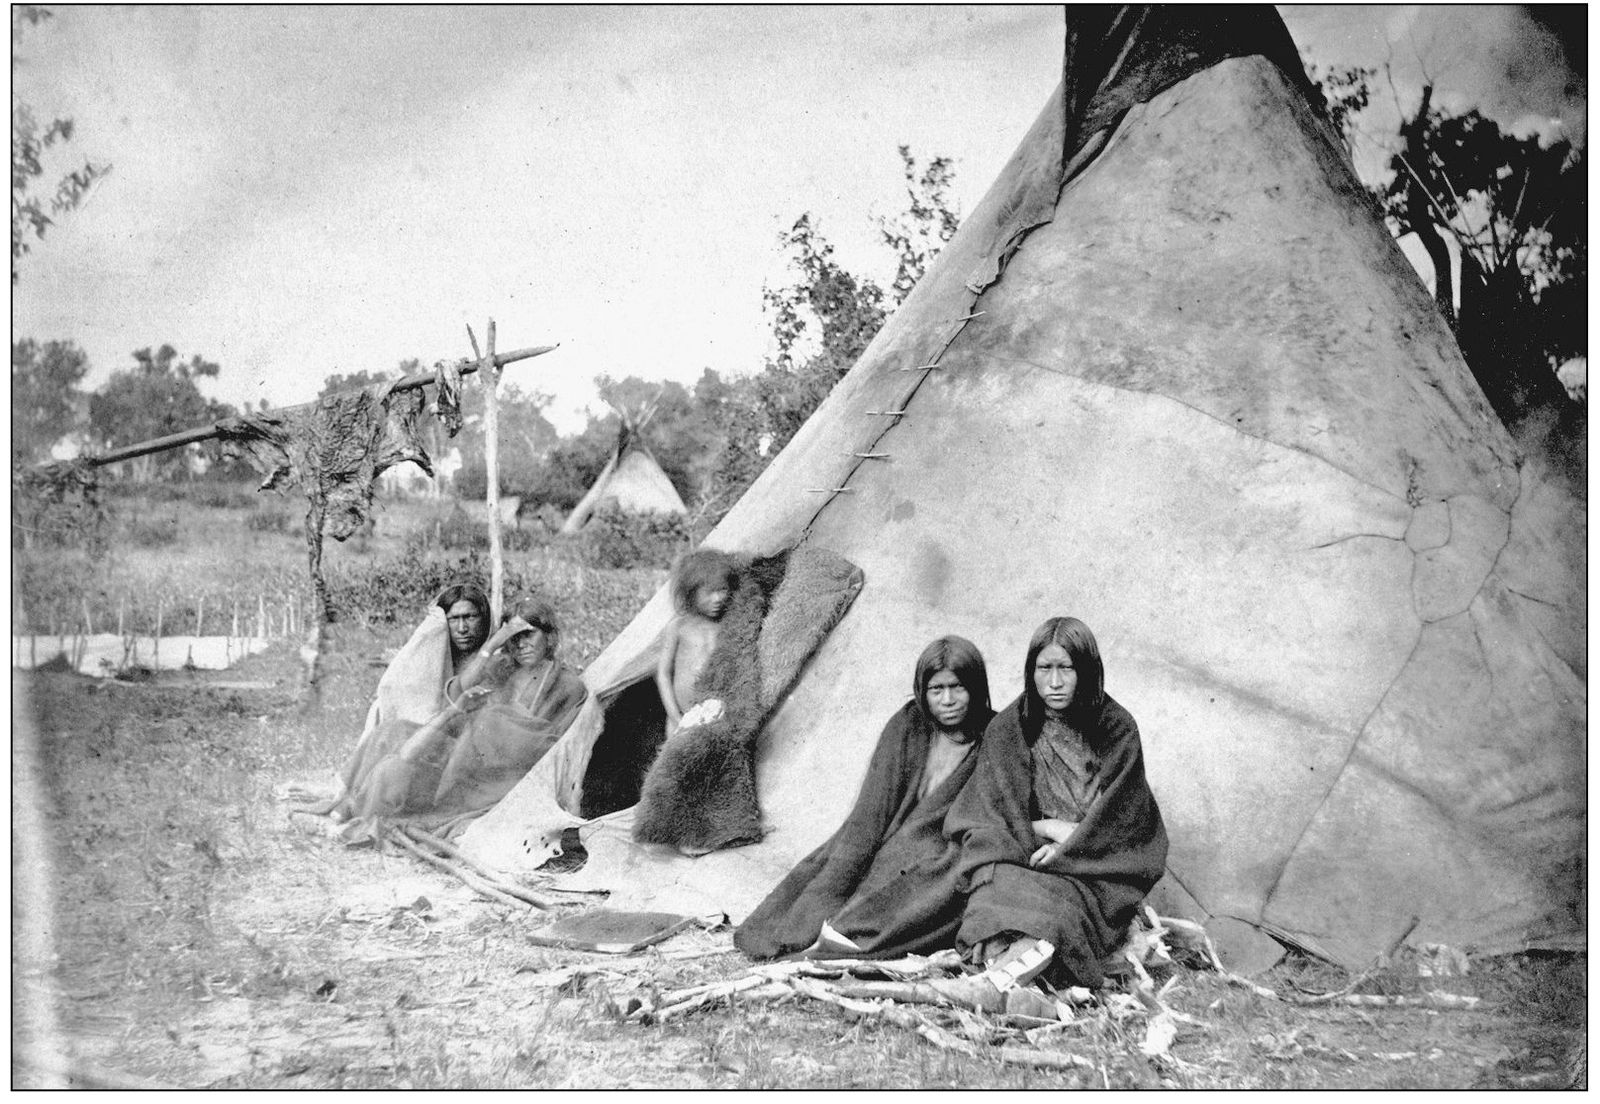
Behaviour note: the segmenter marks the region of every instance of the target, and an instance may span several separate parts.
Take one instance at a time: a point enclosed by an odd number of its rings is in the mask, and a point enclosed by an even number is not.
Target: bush
[[[490,566],[486,555],[473,548],[464,556],[433,558],[415,545],[408,545],[397,559],[335,568],[325,574],[329,601],[337,619],[354,618],[369,624],[412,623],[445,587],[463,581],[474,581],[488,588]],[[505,599],[509,604],[538,590],[531,580],[507,564],[503,578]]]
[[[334,567],[324,573],[330,608],[337,619],[355,618],[367,623],[390,624],[415,621],[420,611],[446,586],[463,578],[487,579],[488,567],[473,554],[459,560],[432,560],[417,546],[408,545],[396,561]]]
[[[676,556],[687,548],[689,536],[682,516],[656,513],[634,514],[626,512],[612,503],[606,503],[594,512],[581,535],[583,559],[594,566],[605,568],[641,567],[669,567]]]
[[[426,520],[407,535],[406,548],[419,553],[432,550],[476,552],[486,556],[489,550],[489,540],[486,522],[473,517],[457,502],[446,512]],[[502,526],[501,540],[503,552],[528,552],[544,544],[549,536],[540,524],[525,522],[521,529]]]
[[[329,601],[337,619],[354,619],[367,624],[415,624],[430,602],[447,586],[469,580],[488,588],[491,571],[487,555],[474,548],[462,556],[432,557],[414,544],[406,547],[397,559],[333,568],[326,576]],[[503,578],[504,598],[507,609],[528,598],[542,596],[555,600],[559,597],[549,591],[548,572],[522,571],[506,562]],[[567,564],[565,571],[581,570]]]
[[[20,550],[37,547],[84,547],[96,556],[104,552],[111,521],[98,481],[92,472],[68,466],[52,468],[14,468],[12,478],[11,520],[13,549]]]

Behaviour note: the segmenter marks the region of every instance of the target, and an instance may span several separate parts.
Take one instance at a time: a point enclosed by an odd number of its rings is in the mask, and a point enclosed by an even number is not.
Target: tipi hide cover
[[[907,698],[915,656],[934,636],[959,632],[983,649],[999,707],[1019,692],[1027,637],[1048,615],[1075,614],[1094,628],[1104,651],[1107,690],[1133,713],[1173,846],[1158,905],[1219,925],[1229,917],[1362,966],[1420,917],[1413,939],[1495,951],[1581,939],[1585,816],[1584,506],[1520,461],[1431,301],[1386,230],[1307,91],[1292,45],[1273,11],[1182,7],[1070,11],[1065,79],[990,191],[864,355],[706,542],[728,551],[765,552],[797,540],[833,550],[863,569],[866,584],[769,722],[758,745],[757,782],[768,831],[762,843],[690,860],[633,846],[624,811],[584,831],[591,858],[574,883],[613,890],[611,905],[742,915],[845,818],[881,725]],[[469,850],[498,864],[537,863],[576,809],[590,747],[567,739],[465,837]],[[585,680],[600,697],[646,672],[671,606],[662,592],[591,666]]]

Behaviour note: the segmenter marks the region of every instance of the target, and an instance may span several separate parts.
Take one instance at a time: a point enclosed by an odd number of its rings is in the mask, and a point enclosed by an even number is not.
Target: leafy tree
[[[655,410],[643,432],[644,443],[685,502],[692,502],[702,495],[721,444],[723,429],[695,394],[676,381],[652,382],[632,375],[619,380],[603,374],[595,379],[596,387],[612,409],[591,415],[583,431],[551,448],[531,497],[563,510],[570,510],[592,485],[615,449],[622,425],[617,409],[635,415],[653,405]],[[709,377],[713,387],[721,386],[717,373],[706,370],[702,382]]]
[[[898,151],[903,164],[908,202],[907,210],[894,219],[878,218],[877,223],[883,240],[898,256],[898,268],[889,288],[896,306],[902,303],[926,271],[932,260],[953,237],[960,224],[959,212],[951,207],[948,193],[954,182],[954,167],[951,158],[935,157],[920,172],[909,146],[901,145]]]
[[[1392,176],[1382,196],[1386,213],[1398,230],[1415,232],[1427,243],[1446,233],[1456,240],[1462,260],[1461,315],[1456,321],[1458,340],[1489,400],[1509,426],[1536,407],[1565,398],[1552,372],[1559,360],[1585,349],[1585,336],[1576,318],[1554,319],[1540,305],[1551,287],[1586,284],[1586,185],[1583,154],[1564,141],[1542,146],[1537,139],[1512,137],[1475,110],[1459,116],[1429,108],[1431,89],[1426,89],[1418,112],[1401,128],[1406,145],[1391,161]],[[1434,266],[1447,274],[1438,284],[1449,290],[1449,264]]]
[[[90,430],[96,446],[103,450],[119,448],[215,422],[236,413],[230,405],[206,398],[199,390],[198,380],[217,378],[220,366],[197,355],[182,363],[173,347],[165,344],[153,353],[148,347],[134,352],[135,366],[114,372],[108,381],[90,397]],[[128,461],[133,478],[144,481],[156,475],[190,471],[185,454],[175,450]]]
[[[608,460],[617,440],[614,426],[608,431],[602,428],[603,419],[592,418],[582,432],[561,440],[546,456],[530,492],[531,498],[565,512],[571,510],[588,490]]]
[[[1309,78],[1321,89],[1330,120],[1343,140],[1347,154],[1353,154],[1358,118],[1371,101],[1371,81],[1378,74],[1376,69],[1357,66],[1334,67],[1324,70],[1308,59],[1303,59]]]
[[[653,406],[653,413],[643,432],[645,444],[685,502],[693,501],[703,491],[715,452],[721,441],[722,427],[704,409],[690,389],[675,381],[647,381],[633,375],[619,380],[604,374],[596,379],[597,390],[615,407],[635,414]],[[605,419],[614,440],[618,422],[613,414]]]
[[[763,287],[763,306],[772,313],[776,354],[769,363],[786,372],[817,363],[840,377],[865,348],[885,320],[882,289],[869,278],[858,278],[841,267],[834,258],[834,249],[814,226],[810,213],[804,213],[780,239],[780,246],[790,253],[789,264],[798,279],[784,288]],[[815,351],[801,360],[808,335],[815,335]]]
[[[920,168],[908,147],[900,147],[910,206],[898,218],[876,220],[882,240],[896,253],[897,267],[889,298],[876,282],[843,269],[809,213],[803,213],[779,240],[794,279],[782,287],[763,287],[763,303],[772,323],[773,351],[758,373],[727,379],[707,368],[691,390],[677,383],[657,384],[634,378],[596,380],[617,401],[631,406],[657,399],[657,412],[646,432],[651,450],[690,508],[697,534],[720,519],[860,357],[893,307],[902,302],[959,223],[947,197],[955,177],[950,159],[935,158]],[[615,447],[619,425],[614,413],[594,416],[582,432],[557,443],[547,454],[535,498],[569,510],[591,485]]]
[[[797,277],[788,287],[763,289],[763,302],[771,317],[775,351],[761,371],[718,396],[725,436],[707,493],[724,513],[789,440],[864,351],[886,318],[883,290],[872,280],[849,273],[834,259],[834,251],[806,213],[779,240]]]
[[[1459,115],[1436,106],[1432,84],[1424,87],[1416,109],[1402,117],[1384,173],[1368,185],[1397,237],[1413,233],[1435,268],[1435,302],[1456,333],[1462,352],[1490,403],[1513,432],[1529,421],[1549,422],[1543,410],[1570,424],[1575,415],[1553,371],[1562,361],[1586,351],[1586,170],[1584,153],[1567,142],[1511,136],[1475,109]],[[1350,66],[1317,77],[1347,142],[1354,136],[1357,118],[1370,103],[1371,70]],[[1452,241],[1461,261],[1459,301],[1452,271]]]
[[[505,493],[532,497],[542,477],[545,458],[559,438],[545,414],[554,397],[538,390],[524,390],[516,384],[503,379],[497,394],[498,432],[499,436],[498,465],[501,489]],[[462,389],[463,428],[453,444],[462,450],[463,467],[457,477],[457,490],[463,497],[482,498],[486,490],[486,453],[484,427],[485,398],[482,388],[474,383]],[[438,423],[434,423],[436,436],[429,452],[435,455],[451,447]]]
[[[896,253],[897,267],[887,307],[883,289],[869,278],[858,277],[839,266],[832,248],[806,213],[779,241],[797,278],[784,288],[763,288],[763,302],[771,317],[775,352],[758,374],[718,387],[709,387],[704,403],[725,431],[707,494],[717,517],[726,512],[861,356],[892,308],[902,303],[959,225],[959,215],[950,205],[949,192],[955,180],[952,161],[938,156],[920,168],[907,145],[899,150],[906,181],[908,207],[899,217],[876,220],[882,241]]]
[[[870,278],[858,277],[842,268],[835,259],[833,246],[817,230],[807,212],[779,239],[798,278],[785,288],[763,288],[763,301],[771,316],[775,351],[744,395],[754,416],[735,427],[743,439],[729,439],[727,449],[748,455],[769,456],[782,448],[864,351],[886,318],[883,290]]]
[[[18,261],[32,249],[30,239],[40,240],[56,219],[79,206],[93,185],[110,172],[110,166],[86,160],[81,168],[65,173],[51,192],[37,188],[45,171],[43,163],[48,150],[73,138],[74,122],[71,118],[55,118],[42,125],[31,106],[14,95],[12,105],[11,279],[16,283]],[[17,5],[12,7],[12,36],[14,65],[23,30],[53,17],[47,9],[33,5]]]
[[[51,341],[41,344],[30,338],[13,341],[11,375],[12,429],[12,467],[48,460],[51,447],[73,431],[85,428],[87,395],[80,387],[89,367],[87,354],[72,342]]]
[[[372,385],[386,382],[410,371],[414,371],[419,362],[414,359],[402,362],[398,374],[375,373],[362,368],[349,373],[331,373],[325,378],[317,398],[323,398],[336,393],[364,388]]]

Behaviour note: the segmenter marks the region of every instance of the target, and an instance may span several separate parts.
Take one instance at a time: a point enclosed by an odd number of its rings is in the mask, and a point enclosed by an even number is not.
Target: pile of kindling
[[[790,961],[756,965],[739,977],[659,993],[612,968],[580,966],[551,971],[551,984],[567,984],[588,973],[619,983],[607,1003],[620,1019],[642,1025],[662,1024],[723,1003],[772,1003],[806,1000],[832,1005],[855,1017],[876,1018],[910,1030],[940,1049],[1015,1065],[1049,1069],[1104,1070],[1102,1064],[1065,1046],[1077,1030],[1112,1022],[1124,1030],[1142,1020],[1141,1054],[1176,1072],[1187,1066],[1170,1052],[1181,1025],[1201,1027],[1201,1022],[1168,1006],[1168,996],[1180,978],[1175,972],[1159,985],[1154,977],[1179,963],[1212,971],[1261,998],[1300,1005],[1417,1006],[1445,1010],[1472,1009],[1479,999],[1432,990],[1409,996],[1378,996],[1352,992],[1372,971],[1358,975],[1338,991],[1314,995],[1278,992],[1225,970],[1203,926],[1191,921],[1160,917],[1147,906],[1117,953],[1129,968],[1122,986],[1108,986],[1097,991],[1075,987],[1053,992],[1029,988],[1026,1001],[1008,1000],[1005,1011],[981,1010],[959,999],[963,962],[954,950],[884,961],[849,959]]]

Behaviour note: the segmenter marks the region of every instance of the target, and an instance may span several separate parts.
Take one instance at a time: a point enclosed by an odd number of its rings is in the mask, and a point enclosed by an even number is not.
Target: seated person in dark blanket
[[[446,684],[446,706],[423,725],[409,725],[398,745],[363,774],[350,794],[351,817],[361,819],[434,813],[451,817],[483,812],[502,798],[563,734],[587,695],[580,677],[555,657],[560,635],[553,609],[545,602],[530,602],[507,618],[474,659]]]
[[[961,898],[956,889],[960,848],[942,833],[946,813],[974,770],[978,740],[992,716],[985,662],[975,646],[961,637],[947,636],[931,642],[916,661],[912,700],[895,713],[882,732],[855,806],[834,836],[796,866],[734,933],[735,945],[755,959],[802,953],[819,957],[888,958],[952,947],[960,920]]]
[[[485,808],[493,805],[513,787],[566,731],[588,694],[578,673],[558,659],[560,631],[553,606],[539,599],[523,604],[504,624],[491,642],[501,646],[481,669],[475,667],[447,685],[447,694],[463,720],[445,723],[440,737],[415,740],[417,758],[441,764],[442,772],[432,803],[445,810]]]
[[[958,980],[963,996],[981,1008],[1002,1004],[1005,992],[1040,976],[1055,984],[1094,987],[1102,982],[1101,961],[1117,947],[1142,900],[1163,874],[1169,839],[1145,776],[1138,728],[1130,713],[1105,693],[1103,667],[1096,638],[1081,620],[1059,616],[1046,621],[1034,634],[1025,657],[1023,695],[996,716],[983,735],[972,779],[954,803],[944,825],[948,837],[961,846],[960,885],[967,894],[957,944],[988,965],[984,974]]]

